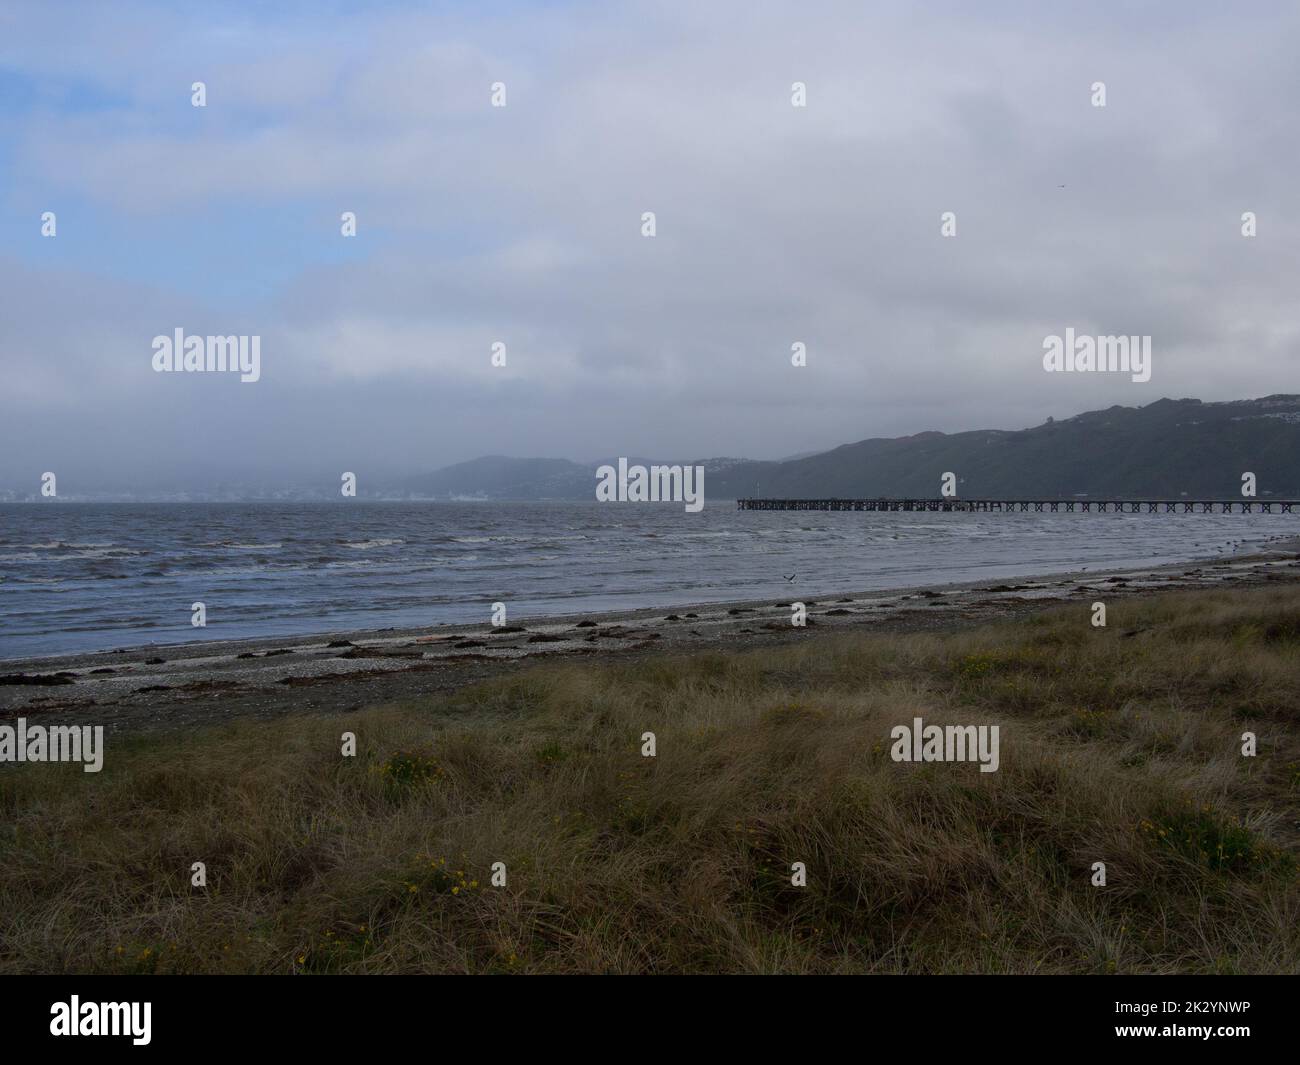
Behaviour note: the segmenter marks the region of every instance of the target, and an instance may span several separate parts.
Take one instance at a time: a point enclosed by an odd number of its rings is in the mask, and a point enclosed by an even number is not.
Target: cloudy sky
[[[1299,390],[1300,9],[1285,4],[1124,4],[791,2],[206,4],[8,0],[0,6],[0,487],[34,489],[43,470],[58,471],[61,493],[109,485],[247,477],[286,481],[419,472],[490,452],[530,456],[779,457],[871,436],[1028,425],[1116,403],[1141,404],[1164,396],[1227,399]],[[262,380],[152,372],[152,337],[182,328],[189,334],[260,334]],[[1043,338],[1065,331],[1153,336],[1152,381],[1043,371]],[[1257,213],[1258,237],[1241,236],[1242,212]],[[342,212],[356,212],[358,236],[340,235]],[[492,342],[507,344],[507,366],[490,365]],[[808,366],[790,365],[793,342],[807,344]],[[56,213],[57,237],[41,236],[42,213]],[[794,81],[807,84],[807,107],[791,106]],[[207,107],[191,106],[193,82],[206,83]],[[944,211],[956,213],[957,236],[940,235]],[[655,212],[657,235],[641,236],[642,212]],[[491,106],[492,83],[506,85],[506,107]],[[1093,107],[1093,82],[1105,82],[1106,107]]]

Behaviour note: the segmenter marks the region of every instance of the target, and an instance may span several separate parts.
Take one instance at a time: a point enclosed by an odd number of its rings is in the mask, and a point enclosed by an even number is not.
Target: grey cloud
[[[136,100],[119,115],[47,116],[23,132],[13,182],[91,197],[105,213],[168,211],[177,233],[214,204],[324,202],[365,206],[361,224],[388,233],[362,260],[312,266],[253,308],[143,287],[117,278],[14,265],[4,271],[12,305],[3,325],[5,478],[49,456],[175,477],[210,468],[215,439],[238,432],[228,464],[286,480],[347,463],[409,473],[484,453],[735,455],[773,457],[875,435],[1030,424],[1097,406],[1191,395],[1213,400],[1294,390],[1300,322],[1294,304],[1297,224],[1287,209],[1299,154],[1286,110],[1296,94],[1297,15],[1276,9],[1185,5],[1160,21],[1138,10],[1065,17],[1033,5],[882,5],[867,18],[859,5],[709,5],[527,14],[519,25],[479,24],[393,11],[338,26],[358,43],[348,50],[321,27],[276,26],[254,46],[249,32],[166,19],[135,43],[117,38],[99,55],[74,40],[63,58],[39,49],[33,62],[48,71],[65,62]],[[230,333],[238,322],[266,336],[265,380],[244,392],[148,375],[148,342],[160,319]],[[1157,360],[1150,385],[1043,374],[1041,339],[1066,328],[1153,334]],[[147,120],[163,83],[128,73],[161,47],[178,77],[185,48],[230,80],[230,115],[213,105],[202,139]],[[493,339],[509,343],[510,371],[493,376],[486,353]],[[489,110],[486,85],[502,72],[511,106]],[[1260,237],[1237,235],[1242,210],[1260,211]],[[789,83],[809,83],[809,109],[789,107]],[[657,212],[659,237],[638,236],[640,211]],[[1109,107],[1088,106],[1091,81],[1107,81]],[[939,237],[939,213],[958,213],[958,238]],[[789,367],[790,343],[809,344],[809,367]]]

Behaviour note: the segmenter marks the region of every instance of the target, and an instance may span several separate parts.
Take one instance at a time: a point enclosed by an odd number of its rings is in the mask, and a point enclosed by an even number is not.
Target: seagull
[[[797,574],[792,575],[788,576],[783,575],[784,579],[789,582],[793,582]]]

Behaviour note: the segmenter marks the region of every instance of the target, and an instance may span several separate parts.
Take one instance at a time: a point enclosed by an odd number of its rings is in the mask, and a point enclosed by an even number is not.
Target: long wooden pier
[[[1019,499],[959,499],[953,498],[919,499],[879,498],[871,499],[793,499],[747,498],[737,500],[737,508],[743,510],[864,511],[879,512],[965,512],[1166,513],[1201,514],[1300,513],[1300,500],[1220,499],[1211,500],[1169,499],[1150,500],[1110,499],[1027,500]]]

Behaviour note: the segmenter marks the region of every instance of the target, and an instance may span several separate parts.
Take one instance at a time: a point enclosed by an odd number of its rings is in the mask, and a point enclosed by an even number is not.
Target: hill
[[[1276,395],[1261,399],[1217,403],[1164,399],[1141,408],[1116,406],[1019,431],[981,430],[955,434],[928,432],[896,439],[869,439],[804,459],[778,463],[748,463],[706,482],[709,498],[726,498],[758,494],[771,497],[832,496],[851,497],[892,496],[931,497],[938,495],[941,475],[948,470],[958,474],[960,495],[971,497],[1177,496],[1238,496],[1243,472],[1255,472],[1260,496],[1300,497],[1300,395]]]
[[[932,431],[899,438],[872,438],[803,457],[767,462],[728,458],[691,461],[706,466],[706,496],[716,500],[758,495],[772,497],[937,497],[942,473],[950,471],[958,475],[959,495],[969,497],[1068,498],[1081,495],[1128,497],[1222,497],[1239,495],[1243,471],[1256,474],[1260,498],[1300,498],[1300,395],[1272,395],[1265,398],[1209,403],[1194,399],[1163,399],[1142,407],[1115,406],[1020,430],[985,429],[953,434]],[[596,463],[578,463],[563,459],[519,459],[491,455],[402,481],[396,488],[405,495],[442,498],[587,500],[594,497]],[[653,461],[680,462],[679,458],[661,457]]]

